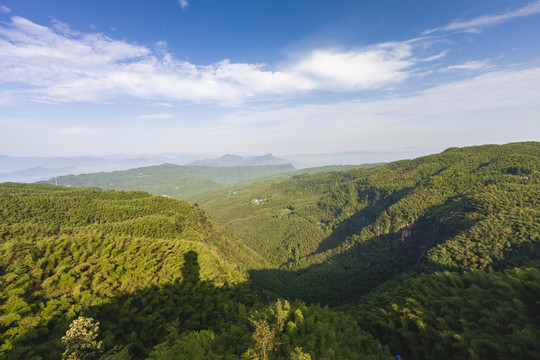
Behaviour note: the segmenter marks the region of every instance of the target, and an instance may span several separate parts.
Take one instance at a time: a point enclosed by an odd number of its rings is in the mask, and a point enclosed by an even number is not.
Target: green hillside
[[[106,190],[138,190],[147,191],[155,195],[165,195],[174,198],[197,202],[202,192],[223,188],[235,184],[243,184],[291,177],[299,174],[320,172],[341,171],[356,168],[365,168],[375,166],[379,164],[347,165],[328,166],[296,170],[291,164],[273,165],[220,167],[202,166],[183,166],[171,164],[145,167],[122,171],[106,172],[90,174],[61,176],[50,179],[46,183],[62,186],[77,187],[93,187]]]
[[[414,278],[400,279],[386,284],[378,290],[362,299],[356,312],[362,325],[367,328],[385,344],[389,344],[406,359],[540,359],[540,302],[540,273],[537,268],[529,268],[487,273],[477,270],[463,273],[449,272],[440,272],[432,274],[424,274]]]
[[[361,169],[296,175],[289,178],[234,186],[198,194],[200,206],[143,192],[69,188],[42,184],[0,184],[0,359],[57,359],[84,350],[91,359],[392,359],[399,353],[403,359],[537,359],[540,352],[540,222],[540,142],[447,149],[443,153]],[[92,347],[81,348],[76,329],[83,322],[100,325],[87,330],[96,335]]]
[[[281,173],[277,173],[266,175],[259,177],[249,179],[246,181],[239,182],[239,184],[246,184],[258,182],[288,178],[299,175],[320,173],[337,172],[349,170],[353,169],[368,168],[378,166],[384,163],[368,163],[370,164],[350,165],[332,165],[316,167],[304,168],[297,170],[293,170]],[[204,198],[205,195],[201,194],[198,194],[192,198],[196,200],[200,198]]]
[[[220,188],[227,184],[232,184],[271,174],[288,172],[295,169],[291,164],[279,165],[220,167],[192,166],[183,166],[171,164],[159,165],[121,171],[108,172],[91,174],[62,176],[50,179],[47,183],[63,186],[78,187],[95,187],[107,190],[144,190],[156,195],[165,195],[175,198],[187,198],[202,191]]]
[[[249,288],[242,269],[259,267],[265,262],[261,256],[230,240],[195,205],[142,192],[122,192],[67,188],[48,185],[0,184],[0,359],[60,359],[64,350],[76,358],[131,359],[169,359],[173,358],[206,359],[255,359],[263,349],[274,357],[297,359],[310,355],[314,358],[389,359],[391,353],[382,351],[375,339],[360,328],[354,317],[316,306],[307,307],[302,303],[263,298]],[[75,338],[67,348],[61,339],[81,315],[89,325],[99,321],[99,328],[87,328],[97,339],[92,347],[80,347],[90,341],[73,331]]]
[[[289,179],[253,184],[207,194],[199,202],[214,220],[225,227],[253,249],[263,254],[273,265],[267,270],[252,272],[251,279],[257,285],[282,296],[336,305],[355,300],[379,284],[407,271],[464,270],[499,270],[514,266],[537,265],[540,257],[540,209],[538,205],[540,197],[540,144],[531,142],[500,146],[492,145],[448,150],[440,154],[386,164],[374,168],[296,176]]]

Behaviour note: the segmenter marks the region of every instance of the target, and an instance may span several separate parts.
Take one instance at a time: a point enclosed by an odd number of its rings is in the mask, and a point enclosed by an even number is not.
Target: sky
[[[189,153],[253,155],[271,153],[275,155],[333,153],[353,151],[393,153],[395,157],[434,153],[450,147],[540,140],[540,0],[463,0],[443,1],[421,0],[338,0],[333,2],[316,0],[106,0],[0,0],[0,154],[14,156],[68,156],[125,154]]]

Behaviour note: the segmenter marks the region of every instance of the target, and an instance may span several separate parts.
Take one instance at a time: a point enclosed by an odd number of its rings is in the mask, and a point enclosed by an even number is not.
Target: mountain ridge
[[[289,160],[278,158],[269,153],[264,155],[258,156],[248,156],[246,157],[237,155],[227,154],[217,158],[211,159],[198,160],[188,164],[188,166],[202,166],[221,167],[244,166],[254,166],[273,165],[277,165],[290,164]]]
[[[238,183],[270,174],[283,173],[295,170],[290,164],[278,165],[250,166],[220,167],[198,166],[187,166],[172,164],[157,165],[120,171],[56,177],[46,181],[46,183],[64,186],[79,187],[96,187],[108,190],[144,190],[156,195],[164,195],[176,198],[188,198],[200,192],[223,187],[227,184]]]

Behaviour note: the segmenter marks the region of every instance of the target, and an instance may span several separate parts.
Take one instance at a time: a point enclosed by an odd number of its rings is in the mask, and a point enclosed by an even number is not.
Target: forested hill
[[[74,187],[95,187],[108,190],[112,189],[119,190],[144,190],[156,195],[165,195],[175,198],[185,199],[202,191],[221,188],[226,184],[240,183],[253,178],[258,178],[266,175],[289,172],[296,169],[291,164],[276,165],[221,167],[199,166],[185,166],[170,164],[151,166],[121,171],[105,172],[91,174],[62,176],[50,179],[46,183]]]
[[[449,149],[440,154],[386,164],[375,168],[354,170],[338,173],[303,175],[288,179],[233,188],[209,193],[200,204],[216,220],[242,239],[249,246],[265,254],[275,269],[250,271],[251,285],[278,296],[334,305],[356,314],[359,323],[405,359],[538,359],[540,352],[540,271],[540,142]]]
[[[382,350],[377,341],[360,327],[354,317],[316,306],[306,306],[260,295],[249,288],[242,269],[259,267],[265,264],[264,258],[226,237],[198,207],[184,202],[137,191],[123,192],[65,188],[42,184],[20,184],[6,183],[0,186],[0,359],[38,360],[67,358],[86,359],[255,359],[267,354],[284,359],[341,358],[390,359],[390,349]]]
[[[198,254],[197,276],[218,286],[246,281],[242,273],[230,259],[242,259],[243,253],[216,229],[201,210],[187,203],[139,192],[123,192],[69,189],[47,185],[6,184],[0,185],[0,275],[0,334],[2,358],[28,359],[41,357],[55,359],[61,358],[63,346],[60,341],[70,321],[77,313],[100,317],[111,316],[104,340],[108,346],[134,341],[148,343],[143,336],[161,337],[166,333],[158,313],[152,315],[143,305],[164,307],[173,305],[159,304],[147,296],[150,289],[168,287],[185,280],[181,269],[186,266],[186,253]],[[157,328],[146,327],[147,334],[137,333],[135,338],[129,340],[129,331],[135,331],[145,322]],[[130,298],[137,300],[138,304],[129,305]]]
[[[156,195],[165,195],[173,198],[191,201],[198,201],[200,192],[222,188],[236,184],[242,184],[290,177],[302,173],[341,171],[354,168],[365,168],[379,165],[373,164],[327,166],[297,170],[291,164],[246,166],[185,166],[170,164],[151,166],[121,171],[103,172],[90,174],[61,176],[50,179],[46,183],[70,187],[93,187],[108,190],[144,190]]]
[[[540,142],[447,149],[443,153],[364,169],[298,175],[290,178],[231,187],[206,193],[199,206],[138,191],[120,192],[44,185],[0,184],[0,359],[60,359],[63,351],[77,352],[77,324],[99,322],[99,329],[92,325],[86,329],[97,337],[86,350],[89,357],[104,359],[393,359],[399,353],[402,359],[539,359],[540,333]],[[74,344],[61,340],[74,335]]]
[[[356,169],[343,172],[294,176],[289,179],[247,185],[209,193],[199,203],[215,221],[226,227],[249,246],[264,254],[275,269],[251,273],[252,282],[283,296],[336,305],[356,300],[380,284],[406,271],[470,270],[475,269],[495,271],[515,266],[537,266],[540,255],[540,175],[540,142],[447,149],[442,153],[411,160],[404,160],[366,169]]]

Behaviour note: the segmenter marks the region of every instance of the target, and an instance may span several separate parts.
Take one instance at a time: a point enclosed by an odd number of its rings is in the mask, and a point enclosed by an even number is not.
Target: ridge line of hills
[[[166,195],[174,198],[194,201],[200,193],[236,184],[242,184],[289,177],[300,173],[323,172],[375,166],[379,164],[347,165],[330,166],[297,170],[290,164],[266,165],[234,166],[215,166],[164,164],[120,171],[95,173],[91,174],[73,175],[62,176],[49,179],[45,183],[73,187],[94,187],[107,190],[111,189],[122,190],[144,190],[156,195]]]
[[[203,155],[185,154],[129,155],[95,156],[63,157],[19,157],[0,155],[0,182],[12,181],[17,182],[33,182],[44,181],[53,177],[69,175],[76,175],[101,172],[119,171],[148,166],[163,164],[210,166],[218,167],[225,166],[255,166],[293,164],[294,167],[302,169],[329,166],[333,164],[361,164],[369,161],[379,163],[396,158],[397,154],[393,153],[350,152],[334,154],[306,154],[288,155],[284,158],[278,158],[270,154],[246,157],[228,154],[217,158],[200,159]]]
[[[63,157],[56,158],[38,157],[15,157],[0,155],[0,182],[10,181],[31,182],[43,181],[55,176],[74,175],[107,171],[118,171],[136,168],[143,166],[150,166],[169,163],[182,164],[193,162],[195,155],[166,155],[116,156],[98,157],[84,156],[71,158]],[[207,166],[249,166],[290,164],[288,160],[277,158],[270,154],[260,156],[243,157],[232,155],[226,155],[216,159],[199,160]]]
[[[243,166],[252,166],[275,165],[279,165],[290,164],[289,160],[279,158],[275,157],[271,154],[267,154],[260,156],[250,156],[246,157],[235,155],[227,154],[218,158],[212,159],[197,160],[186,165],[191,166],[205,166],[220,167]]]

